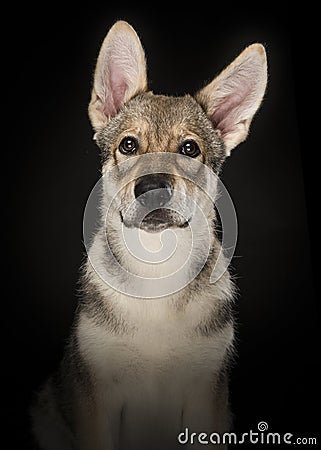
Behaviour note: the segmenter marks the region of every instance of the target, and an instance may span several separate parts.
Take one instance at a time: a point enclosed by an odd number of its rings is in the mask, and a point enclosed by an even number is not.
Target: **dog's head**
[[[201,208],[209,218],[213,213],[213,202],[194,181],[203,177],[201,166],[208,167],[217,174],[230,151],[247,137],[250,124],[263,98],[267,81],[266,58],[264,47],[259,44],[250,45],[218,76],[193,96],[173,97],[153,94],[147,90],[146,62],[144,52],[137,34],[127,22],[119,21],[111,28],[102,45],[96,66],[89,114],[95,133],[95,139],[102,152],[103,173],[114,172],[109,184],[113,186],[114,218],[129,228],[136,227],[152,232],[174,227],[184,229],[193,220],[197,207]]]

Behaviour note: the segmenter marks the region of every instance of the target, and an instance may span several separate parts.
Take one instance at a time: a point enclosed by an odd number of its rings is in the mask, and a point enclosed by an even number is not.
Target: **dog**
[[[134,29],[125,21],[116,21],[102,43],[95,70],[88,115],[94,130],[94,138],[100,150],[102,163],[102,188],[99,196],[101,220],[88,245],[88,256],[83,264],[81,276],[81,297],[70,336],[59,368],[39,390],[31,409],[32,429],[38,446],[44,450],[168,450],[179,448],[203,448],[199,433],[226,433],[231,425],[228,386],[228,373],[234,350],[234,331],[233,308],[235,289],[224,257],[218,262],[222,247],[217,231],[217,216],[213,199],[203,189],[206,184],[215,197],[217,178],[227,157],[236,146],[246,139],[251,122],[264,97],[267,81],[266,51],[260,43],[251,44],[217,76],[194,95],[170,96],[155,94],[148,90],[145,54],[139,38]],[[174,234],[175,251],[158,259],[154,256],[165,249],[162,240],[171,242]],[[210,278],[213,268],[218,263],[221,275],[212,283]],[[186,441],[187,431],[193,438]]]

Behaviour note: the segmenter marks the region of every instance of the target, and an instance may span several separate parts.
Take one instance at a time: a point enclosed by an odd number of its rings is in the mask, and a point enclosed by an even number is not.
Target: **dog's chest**
[[[160,312],[159,317],[147,315],[140,311],[141,320],[137,320],[135,330],[125,334],[113,334],[84,316],[79,324],[78,333],[79,350],[95,375],[95,395],[98,400],[99,409],[102,415],[112,417],[112,429],[116,430],[113,439],[117,441],[120,428],[122,437],[121,449],[138,448],[142,450],[150,449],[150,442],[156,441],[159,445],[154,449],[173,448],[173,441],[185,423],[189,423],[188,411],[193,411],[197,418],[211,410],[215,377],[221,369],[227,347],[231,344],[233,330],[227,327],[212,338],[193,334],[187,324]],[[171,447],[166,439],[171,439]]]
[[[201,377],[211,378],[215,372],[219,371],[223,358],[232,338],[230,329],[224,330],[211,338],[194,334],[186,326],[171,318],[161,318],[155,321],[147,317],[138,322],[134,331],[123,334],[112,333],[103,327],[96,324],[84,316],[80,322],[78,330],[78,336],[79,348],[86,361],[94,372],[96,378],[107,384],[114,383],[124,386],[137,386],[143,381],[145,390],[152,389],[156,390],[164,388],[168,391],[169,385],[178,380],[178,391],[183,390],[196,381]]]

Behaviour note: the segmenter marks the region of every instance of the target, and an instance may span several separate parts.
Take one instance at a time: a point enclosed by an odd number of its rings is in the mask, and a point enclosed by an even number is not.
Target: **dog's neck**
[[[172,287],[166,278],[156,278],[149,283],[142,277],[140,286],[142,295],[135,296],[126,294],[126,290],[131,284],[119,271],[119,262],[112,258],[106,252],[105,233],[98,233],[95,237],[86,262],[83,267],[82,285],[84,306],[88,316],[97,316],[97,310],[101,317],[101,322],[112,328],[113,332],[121,333],[125,330],[132,330],[137,329],[137,324],[143,323],[143,329],[147,327],[162,329],[170,317],[181,317],[180,314],[188,314],[186,325],[189,330],[198,326],[207,316],[212,317],[211,311],[227,310],[225,306],[233,300],[233,285],[229,276],[228,270],[222,270],[222,276],[211,284],[211,272],[216,263],[220,245],[216,239],[211,252],[204,266],[199,267],[199,273],[192,279],[187,276],[182,281],[187,284],[174,292],[177,287],[177,281]],[[142,235],[146,245],[158,251],[157,234]],[[165,288],[173,293],[163,296],[154,295],[161,292]],[[179,244],[176,252],[180,252]],[[188,271],[182,273],[187,275]]]
[[[202,271],[210,254],[213,256],[213,247],[219,247],[219,242],[206,230],[199,229],[196,216],[191,227],[167,229],[161,232],[150,233],[136,228],[128,228],[118,224],[110,222],[106,224],[107,233],[102,229],[96,236],[88,254],[91,264],[102,280],[117,290],[139,297],[161,297],[175,293],[184,287]]]

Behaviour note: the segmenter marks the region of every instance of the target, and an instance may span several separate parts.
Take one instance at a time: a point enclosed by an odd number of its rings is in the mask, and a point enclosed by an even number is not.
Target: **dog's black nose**
[[[172,195],[172,187],[170,183],[163,175],[156,174],[154,175],[146,175],[138,179],[135,186],[134,192],[137,199],[143,206],[152,210],[162,207],[168,203]]]

